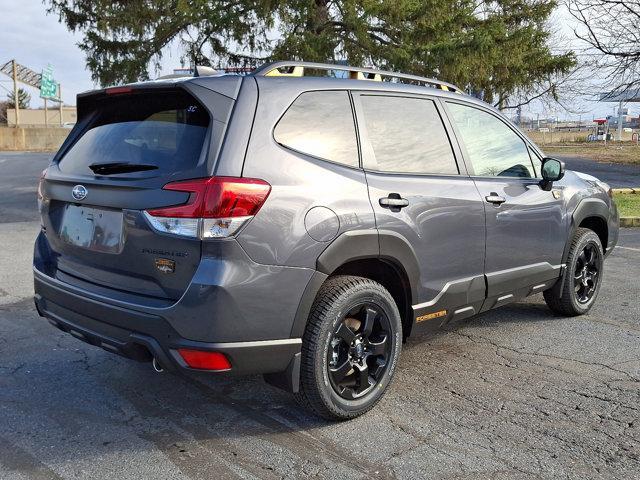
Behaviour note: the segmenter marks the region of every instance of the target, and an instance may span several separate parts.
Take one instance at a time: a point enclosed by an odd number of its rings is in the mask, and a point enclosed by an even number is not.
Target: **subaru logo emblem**
[[[73,187],[72,191],[72,195],[75,200],[81,200],[85,199],[88,193],[87,189],[82,185],[77,185]]]

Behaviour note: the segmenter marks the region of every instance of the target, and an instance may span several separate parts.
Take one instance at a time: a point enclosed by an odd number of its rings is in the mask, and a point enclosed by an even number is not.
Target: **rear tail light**
[[[40,176],[37,189],[37,197],[40,201],[43,199],[44,195],[43,185],[45,176],[47,172],[46,168],[41,172]]]
[[[223,353],[189,349],[178,349],[178,353],[189,367],[195,369],[216,371],[231,370],[231,365],[227,357]]]
[[[203,239],[224,238],[233,235],[257,213],[270,193],[271,187],[267,182],[257,179],[229,177],[211,177],[201,179],[173,182],[166,185],[162,189],[190,193],[190,197],[185,204],[149,210],[144,212],[152,227],[160,232]]]

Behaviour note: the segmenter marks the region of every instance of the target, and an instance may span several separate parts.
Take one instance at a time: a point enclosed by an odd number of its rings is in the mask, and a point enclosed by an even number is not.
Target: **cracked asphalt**
[[[154,373],[149,365],[132,362],[87,345],[55,329],[37,315],[32,304],[31,247],[39,226],[35,212],[35,182],[48,154],[1,154],[0,165],[0,479],[285,478],[356,478],[557,479],[640,478],[640,306],[640,229],[622,230],[619,246],[607,260],[605,278],[598,302],[587,317],[569,318],[553,316],[539,296],[482,315],[433,337],[413,338],[405,345],[393,384],[375,410],[348,423],[330,423],[314,418],[296,405],[289,395],[265,384],[260,377],[181,377]]]

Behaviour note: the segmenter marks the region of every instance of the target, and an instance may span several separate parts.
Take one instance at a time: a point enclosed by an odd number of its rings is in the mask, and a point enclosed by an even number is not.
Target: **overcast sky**
[[[97,87],[91,79],[90,71],[86,69],[84,54],[77,45],[82,42],[82,36],[68,31],[65,25],[58,22],[58,15],[46,14],[47,6],[40,0],[0,0],[0,65],[15,58],[17,62],[39,73],[49,63],[53,66],[54,78],[61,83],[64,102],[75,105],[76,94]],[[13,87],[11,78],[0,73],[0,98],[5,96]],[[180,67],[177,58],[166,55],[161,73],[170,73],[174,67]],[[30,91],[32,99],[31,106],[36,107],[43,105],[39,96],[39,91],[24,85],[20,85]]]
[[[93,88],[89,73],[85,68],[84,56],[76,44],[81,41],[80,37],[71,33],[59,23],[56,16],[47,15],[45,5],[39,0],[0,0],[0,60],[2,64],[14,58],[17,62],[38,72],[50,62],[54,69],[54,78],[61,83],[64,103],[75,104],[75,97],[77,93]],[[12,89],[12,83],[9,77],[2,75],[0,86],[0,96],[4,97],[6,89]],[[35,89],[21,85],[30,91],[32,98],[31,107],[41,106],[42,101],[38,98],[39,92]]]
[[[75,104],[75,94],[94,88],[90,73],[86,68],[84,55],[77,45],[82,41],[81,35],[70,33],[64,25],[60,24],[56,15],[48,15],[44,4],[39,0],[0,0],[0,65],[14,58],[20,63],[38,72],[49,63],[53,65],[55,79],[62,84],[62,95],[65,103]],[[580,104],[583,119],[612,114],[613,105],[584,99]],[[562,118],[578,116],[564,112],[559,108],[554,112],[545,111],[539,106],[532,106],[522,111],[524,115],[534,116],[538,113],[542,115],[558,115]],[[180,66],[175,52],[167,52],[163,58],[162,73],[170,73],[172,69]],[[12,87],[11,79],[0,73],[0,98],[4,97]],[[27,87],[32,96],[31,107],[37,107],[43,105],[37,90]],[[561,25],[566,28],[566,23],[562,20]]]

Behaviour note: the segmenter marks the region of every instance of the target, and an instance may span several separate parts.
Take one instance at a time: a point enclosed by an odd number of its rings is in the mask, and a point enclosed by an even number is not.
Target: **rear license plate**
[[[71,205],[65,205],[60,231],[60,238],[67,243],[88,249],[106,253],[118,253],[122,251],[123,226],[123,215],[121,211],[101,209],[91,207]]]

